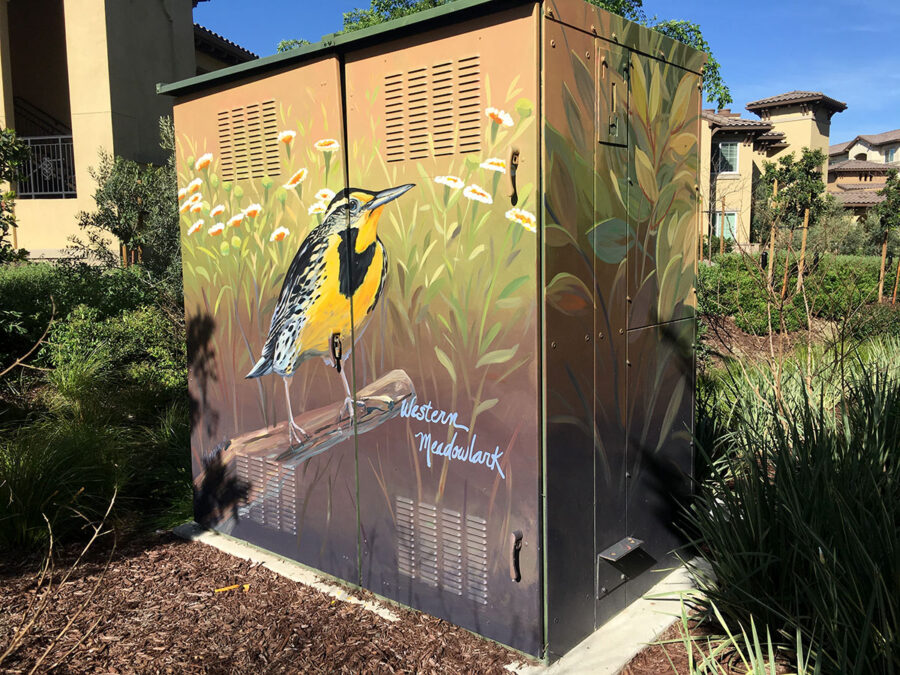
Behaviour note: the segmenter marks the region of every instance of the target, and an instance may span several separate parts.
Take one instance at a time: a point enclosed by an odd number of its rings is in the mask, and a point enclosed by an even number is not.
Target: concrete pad
[[[656,639],[681,616],[681,596],[694,589],[689,574],[683,566],[666,575],[640,599],[631,604],[575,647],[563,657],[549,666],[514,665],[507,668],[520,675],[551,675],[583,673],[594,675],[614,675],[620,672],[635,655]]]
[[[203,528],[194,521],[173,528],[173,532],[176,536],[210,545],[230,555],[257,563],[291,580],[311,587],[340,601],[358,605],[389,621],[398,621],[400,617],[383,604],[367,600],[362,600],[349,594],[346,588],[336,583],[330,582],[322,575],[296,562],[282,557],[223,534]]]

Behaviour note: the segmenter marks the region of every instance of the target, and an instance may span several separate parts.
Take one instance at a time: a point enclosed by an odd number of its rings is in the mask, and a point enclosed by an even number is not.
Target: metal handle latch
[[[331,353],[334,366],[339,374],[341,372],[342,348],[341,336],[339,332],[334,332],[331,337]]]
[[[511,545],[509,567],[510,565],[510,578],[517,583],[521,581],[521,575],[519,563],[519,557],[522,546],[522,539],[523,535],[521,531],[517,530],[511,533],[510,538]]]

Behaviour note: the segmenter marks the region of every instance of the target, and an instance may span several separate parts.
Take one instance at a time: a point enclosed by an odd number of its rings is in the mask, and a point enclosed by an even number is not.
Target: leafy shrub
[[[139,268],[105,270],[87,265],[62,266],[43,263],[9,266],[0,266],[0,362],[6,364],[29,350],[45,331],[56,306],[56,321],[63,320],[78,304],[86,304],[96,309],[100,318],[105,318],[154,302],[158,292],[150,286]]]
[[[699,313],[711,316],[731,316],[742,330],[756,335],[768,333],[768,319],[766,281],[766,270],[759,267],[759,255],[728,254],[714,258],[713,263],[700,265],[697,284]],[[877,287],[880,261],[875,257],[825,255],[818,259],[807,257],[804,282],[811,313],[815,317],[831,320],[839,320],[851,314],[857,307],[873,299]],[[787,330],[792,331],[806,327],[806,311],[802,295],[796,294],[785,305],[780,315],[776,304],[772,308],[772,325],[774,330],[780,330],[782,314]],[[783,280],[786,256],[780,253],[776,258],[774,273],[776,292],[780,290]],[[796,259],[791,257],[788,278],[789,292],[793,293],[797,278]]]
[[[878,304],[877,303],[864,306],[850,325],[852,337],[862,340],[880,336],[887,338],[900,338],[900,305]]]
[[[764,403],[732,407],[728,435],[715,434],[720,459],[712,465],[712,473],[691,510],[689,520],[713,574],[694,569],[702,590],[730,624],[749,626],[752,618],[788,639],[801,634],[804,644],[811,645],[823,672],[850,673],[897,672],[900,667],[900,467],[900,380],[896,372],[861,366],[850,375],[850,383],[837,407],[830,404],[823,388],[808,392],[799,373],[782,406],[769,397]],[[896,341],[890,349],[871,352],[887,365],[898,346]],[[744,401],[759,399],[759,395],[746,390]],[[759,390],[753,382],[746,382],[747,389]]]
[[[142,411],[151,413],[162,403],[185,398],[187,388],[184,334],[174,330],[167,316],[157,307],[147,306],[104,319],[100,310],[81,304],[52,330],[48,347],[48,360],[56,369],[64,372],[73,364],[96,358],[102,363],[102,377],[115,380],[114,389],[116,400],[109,405],[128,408],[126,415],[131,420]]]

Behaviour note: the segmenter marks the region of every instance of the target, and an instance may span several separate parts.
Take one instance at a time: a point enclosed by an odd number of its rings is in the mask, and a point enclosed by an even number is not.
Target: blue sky
[[[895,0],[756,0],[749,2],[686,0],[645,0],[646,14],[673,19],[687,19],[698,22],[720,63],[734,99],[731,110],[742,110],[746,102],[792,90],[820,91],[849,105],[846,111],[833,116],[831,133],[831,143],[849,140],[858,134],[875,133],[900,128],[900,55],[896,38],[900,25],[900,3]],[[199,4],[194,13],[194,20],[261,55],[272,54],[279,39],[299,36],[316,42],[321,35],[340,30],[342,12],[368,4],[368,0],[257,0],[249,12],[247,0],[212,0]]]

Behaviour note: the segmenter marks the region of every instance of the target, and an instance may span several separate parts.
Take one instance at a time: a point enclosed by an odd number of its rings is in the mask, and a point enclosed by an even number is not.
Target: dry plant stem
[[[24,360],[28,358],[45,340],[52,325],[55,315],[55,303],[51,295],[51,303],[52,307],[51,312],[51,316],[47,326],[38,341],[24,355],[20,357],[11,365],[2,371],[0,371],[0,377],[2,377],[18,366],[23,364]]]
[[[807,208],[804,212],[804,217],[802,235],[801,250],[798,265],[798,276],[796,288],[796,291],[799,292],[803,285],[803,281],[805,258],[806,251],[809,219],[809,209]]]
[[[725,251],[724,240],[725,242],[725,219],[726,215],[725,208],[725,200],[724,195],[721,201],[721,214],[719,232],[719,251],[720,255],[724,255]]]
[[[36,583],[34,594],[22,616],[21,621],[5,651],[0,656],[0,666],[6,658],[17,650],[21,645],[25,637],[31,629],[38,617],[42,614],[51,594],[49,588],[43,595],[38,594],[49,572],[52,577],[52,566],[53,536],[49,521],[43,516],[47,524],[49,540],[47,553]],[[37,609],[33,608],[37,601]]]
[[[27,622],[17,630],[9,646],[0,657],[0,664],[21,645],[25,637],[45,611],[49,601],[57,596],[94,542],[104,533],[103,528],[114,506],[117,494],[116,489],[103,516],[97,525],[91,524],[93,534],[58,584],[54,593],[51,580],[37,607],[32,613]],[[87,597],[66,625],[53,639],[29,671],[29,675],[37,671],[50,652],[66,634],[78,617],[90,603],[97,591],[109,567],[115,548],[114,544],[107,559],[105,566]],[[52,530],[49,522],[45,516],[50,539],[47,556],[35,592],[36,598],[49,569],[52,577],[52,564],[51,560],[53,543]],[[99,623],[99,619],[91,627],[78,644],[82,642]],[[90,524],[89,518],[75,509],[77,514]],[[50,668],[54,668],[61,663],[61,659]],[[30,605],[23,618],[32,610]],[[72,651],[71,649],[65,656],[67,657]]]
[[[900,261],[898,261],[897,271],[896,274],[892,297],[892,303],[891,301],[892,306],[895,305],[897,297],[898,289],[898,285],[900,285]]]
[[[773,289],[774,277],[775,247],[776,219],[773,218],[770,229],[769,252],[769,261],[767,278],[770,291]],[[776,178],[774,182],[773,193],[773,199],[777,196],[778,190],[778,182]]]
[[[883,302],[883,295],[885,272],[888,237],[888,230],[885,230],[883,238],[881,256],[881,262],[879,278],[878,293],[878,303]]]

